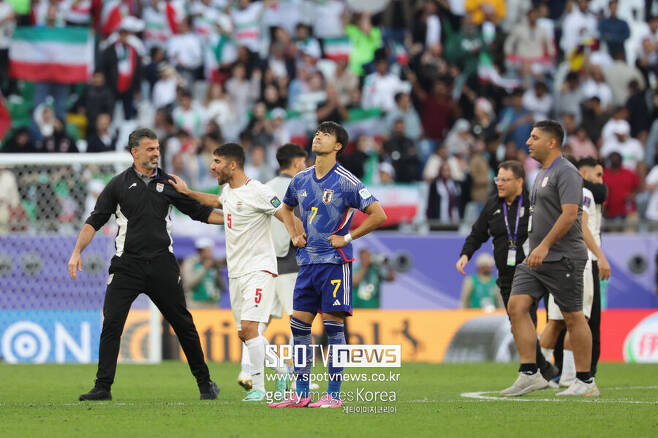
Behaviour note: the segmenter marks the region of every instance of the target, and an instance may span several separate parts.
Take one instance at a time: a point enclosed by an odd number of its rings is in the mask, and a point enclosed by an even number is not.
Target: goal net
[[[102,323],[102,310],[110,259],[115,252],[114,239],[117,228],[114,217],[100,230],[83,254],[83,270],[75,281],[69,277],[67,264],[79,231],[95,204],[95,200],[109,180],[132,163],[132,157],[126,152],[98,154],[0,154],[0,359],[10,363],[79,362],[96,362],[98,358],[98,344]],[[123,361],[153,363],[161,360],[161,316],[145,294],[141,294],[133,305],[124,330],[119,359]]]

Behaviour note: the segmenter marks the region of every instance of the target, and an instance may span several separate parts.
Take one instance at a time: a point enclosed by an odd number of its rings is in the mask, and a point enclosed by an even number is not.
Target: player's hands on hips
[[[292,242],[295,247],[302,248],[306,246],[306,235],[307,234],[303,233],[292,237]]]
[[[543,262],[548,253],[548,248],[541,244],[532,251],[528,257],[528,266],[531,268],[536,268],[540,266]]]
[[[332,235],[328,237],[328,241],[329,240],[331,245],[335,248],[340,248],[345,246],[349,242],[346,242],[344,236]]]
[[[186,183],[179,176],[172,174],[168,175],[172,178],[169,179],[170,184],[179,192],[183,194],[187,194],[189,193],[189,189]]]
[[[610,278],[611,272],[611,268],[609,263],[605,257],[603,257],[598,259],[599,275],[599,279],[602,280],[606,280]]]
[[[73,252],[68,262],[68,270],[70,275],[72,279],[77,279],[77,270],[82,271],[82,264],[81,253]]]
[[[464,267],[465,267],[468,262],[468,258],[466,255],[462,255],[457,262],[456,265],[457,270],[463,275],[465,275]]]

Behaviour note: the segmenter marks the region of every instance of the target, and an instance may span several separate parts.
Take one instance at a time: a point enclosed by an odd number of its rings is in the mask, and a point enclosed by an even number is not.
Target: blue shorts
[[[352,314],[352,274],[351,263],[337,264],[319,264],[301,265],[298,273],[294,290],[293,305],[294,310],[315,313],[323,313],[344,312]]]

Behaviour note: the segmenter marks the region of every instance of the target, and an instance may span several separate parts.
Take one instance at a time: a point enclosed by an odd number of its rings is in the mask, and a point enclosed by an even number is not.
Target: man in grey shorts
[[[548,383],[538,371],[535,357],[536,333],[529,314],[532,304],[547,293],[552,294],[563,315],[573,348],[577,374],[575,382],[557,396],[598,396],[599,391],[590,372],[592,340],[590,330],[582,310],[583,290],[583,273],[587,258],[587,251],[583,238],[581,225],[583,180],[578,171],[568,160],[562,158],[561,146],[564,138],[564,131],[558,122],[546,120],[535,123],[527,143],[531,156],[542,164],[530,193],[530,216],[528,222],[528,233],[530,254],[525,261],[516,267],[508,308],[513,332],[521,363],[519,376],[513,385],[500,393],[505,396],[517,396],[548,387]]]

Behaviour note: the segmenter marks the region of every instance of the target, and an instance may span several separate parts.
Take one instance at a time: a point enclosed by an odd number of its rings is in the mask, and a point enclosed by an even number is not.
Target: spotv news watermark
[[[316,352],[318,352],[324,366],[329,366],[329,358],[331,357],[331,366],[341,368],[362,368],[366,367],[387,368],[401,367],[401,345],[369,345],[365,344],[355,345],[331,345],[327,348],[321,345],[310,344],[312,366],[316,365]],[[266,345],[266,353],[265,366],[270,367],[285,367],[286,361],[291,360],[295,367],[304,367],[308,359],[306,345],[271,345]]]

